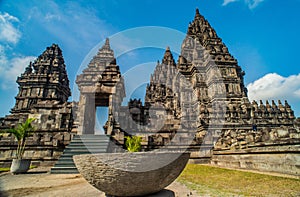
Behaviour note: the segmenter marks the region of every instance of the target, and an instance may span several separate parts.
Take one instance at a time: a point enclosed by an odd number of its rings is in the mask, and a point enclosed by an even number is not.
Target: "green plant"
[[[142,137],[136,136],[125,136],[126,140],[125,145],[126,147],[129,152],[137,152],[141,150],[141,147]]]
[[[25,151],[26,141],[27,137],[35,131],[35,129],[32,125],[31,123],[36,119],[34,118],[28,118],[25,122],[18,125],[17,127],[6,130],[1,131],[1,133],[10,133],[14,135],[14,136],[17,140],[18,144],[16,154],[16,158],[18,159],[22,159],[23,156]]]
[[[5,172],[7,172],[11,169],[8,167],[4,168],[0,168],[0,173]]]
[[[0,173],[5,172],[6,172],[10,171],[10,167],[5,167],[7,168],[0,168]],[[31,165],[30,168],[31,169],[37,168],[37,166]]]

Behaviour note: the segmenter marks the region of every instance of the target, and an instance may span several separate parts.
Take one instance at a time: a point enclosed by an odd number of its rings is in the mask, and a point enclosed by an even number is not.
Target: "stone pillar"
[[[83,124],[82,130],[82,134],[94,134],[95,124],[96,109],[95,104],[95,100],[94,95],[85,95],[86,100],[85,98],[84,112],[84,116],[82,124]]]
[[[106,135],[110,135],[112,134],[113,126],[113,110],[115,110],[114,107],[116,106],[113,106],[113,95],[109,95],[109,99],[108,114],[107,128],[105,132]]]

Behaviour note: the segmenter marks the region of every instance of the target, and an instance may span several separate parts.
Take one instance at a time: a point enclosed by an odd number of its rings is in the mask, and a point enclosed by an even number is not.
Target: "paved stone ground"
[[[9,173],[4,173],[0,174],[0,197],[15,197],[19,196],[34,197],[58,197],[78,197],[76,196],[93,197],[95,196],[104,197],[104,193],[98,190],[89,184],[78,174],[65,175],[57,174],[49,174],[49,168],[40,168],[42,167],[30,170],[27,174],[12,175]],[[174,192],[176,197],[197,196],[196,192],[190,190],[185,186],[176,181],[166,188]]]

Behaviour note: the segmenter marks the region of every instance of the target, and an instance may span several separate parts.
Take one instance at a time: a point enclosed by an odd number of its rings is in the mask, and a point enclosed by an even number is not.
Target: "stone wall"
[[[212,157],[211,164],[216,165],[221,167],[225,167],[250,170],[254,170],[268,172],[274,172],[278,173],[294,175],[300,177],[300,148],[299,144],[297,145],[287,145],[283,146],[279,145],[273,145],[262,147],[252,147],[245,150],[219,151],[215,151]]]
[[[32,136],[28,137],[26,144],[25,154],[24,157],[31,158],[34,164],[39,165],[41,164],[46,165],[52,165],[59,157],[62,153],[66,145],[70,143],[73,134],[71,132],[73,123],[72,114],[72,103],[59,104],[51,102],[43,102],[31,109],[30,113],[18,114],[11,114],[2,119],[0,129],[3,130],[17,126],[19,123],[23,123],[28,118],[37,118],[32,124],[36,129]],[[17,143],[14,136],[11,134],[3,134],[0,138],[0,166],[9,166],[11,161],[15,154],[17,147]]]
[[[300,176],[300,130],[298,126],[291,127],[281,126],[283,127],[275,128],[266,127],[256,130],[258,131],[248,130],[229,130],[225,132],[215,146],[211,160],[211,164],[223,167],[238,168],[243,169],[274,172],[293,175]]]
[[[62,153],[66,145],[70,142],[72,135],[68,132],[35,132],[32,137],[28,138],[24,156],[24,158],[28,158],[32,159],[32,164],[37,166],[42,165],[53,165]],[[9,167],[14,156],[17,148],[17,143],[13,135],[8,134],[4,134],[0,139],[0,167]]]

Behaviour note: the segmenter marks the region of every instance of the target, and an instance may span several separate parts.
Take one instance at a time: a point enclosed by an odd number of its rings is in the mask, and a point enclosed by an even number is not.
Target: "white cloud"
[[[14,27],[14,23],[18,23],[19,22],[18,18],[17,18],[7,13],[3,13],[5,14],[0,13],[0,41],[15,44],[18,42],[21,36],[21,35],[20,31],[16,28]]]
[[[245,2],[248,6],[250,9],[254,9],[256,7],[265,0],[245,0]]]
[[[300,107],[299,103],[300,97],[300,73],[297,75],[293,75],[286,77],[281,76],[276,73],[270,73],[257,80],[252,83],[248,84],[247,89],[248,87],[248,94],[250,101],[255,100],[282,100],[282,101],[286,100],[291,104],[293,109],[297,112],[300,113]]]
[[[253,9],[257,7],[258,5],[264,1],[266,0],[243,0],[243,2],[250,8],[248,9]],[[222,5],[225,6],[231,3],[241,1],[239,0],[224,0]]]
[[[0,46],[0,73],[1,89],[7,89],[16,88],[17,86],[16,81],[15,83],[17,76],[19,76],[23,71],[24,73],[25,68],[29,63],[29,62],[34,60],[37,57],[29,56],[23,56],[15,57],[11,59],[8,59],[5,54],[5,50],[3,46],[1,44]]]
[[[59,21],[61,20],[61,16],[49,13],[48,12],[45,16],[45,20],[48,21],[56,20]]]
[[[300,98],[300,88],[298,91],[297,89],[294,93]]]
[[[110,26],[106,22],[98,18],[96,14],[97,10],[93,8],[86,8],[75,2],[71,2],[63,3],[59,2],[59,4],[53,1],[40,2],[39,7],[32,7],[29,12],[28,17],[31,21],[37,22],[40,26],[40,28],[46,30],[50,34],[60,40],[64,45],[69,47],[76,51],[80,51],[84,47],[90,47],[94,45],[96,40],[98,42],[104,39],[107,35],[112,34],[109,32]],[[82,43],[85,43],[83,47]]]
[[[230,3],[232,3],[237,1],[239,0],[224,0],[223,4],[221,5],[225,6]]]
[[[5,65],[7,63],[7,59],[5,55],[5,50],[4,46],[0,45],[0,71],[3,71],[1,69],[3,65]]]
[[[270,99],[289,99],[289,98],[293,99],[295,98],[300,99],[300,73],[297,75],[292,75],[288,77],[283,77],[275,73],[270,73],[255,81],[247,86],[249,92],[249,96],[250,100],[257,100],[261,99],[265,100]]]

